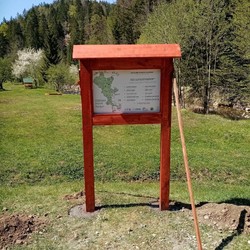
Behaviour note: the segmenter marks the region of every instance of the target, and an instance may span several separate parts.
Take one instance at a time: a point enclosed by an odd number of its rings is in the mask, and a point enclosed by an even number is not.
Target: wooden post
[[[81,79],[83,83],[81,86],[81,90],[82,112],[82,124],[83,138],[84,160],[84,172],[86,203],[86,212],[95,212],[95,203],[94,180],[94,171],[93,136],[92,113],[93,106],[92,108],[92,85],[91,87],[92,79],[92,74],[88,66],[88,62],[81,61],[80,68],[81,66],[80,73]]]
[[[160,210],[167,210],[169,207],[169,201],[170,179],[170,153],[171,131],[171,109],[172,85],[172,77],[173,67],[171,63],[167,58],[164,62],[164,66],[162,71],[161,86],[161,108],[162,112],[161,129],[161,137],[160,141],[161,145],[160,154],[160,199],[159,206]]]

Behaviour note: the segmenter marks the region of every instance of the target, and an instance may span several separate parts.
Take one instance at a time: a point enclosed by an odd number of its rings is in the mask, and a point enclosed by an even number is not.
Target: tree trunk
[[[3,87],[3,82],[0,82],[0,90],[5,90]]]
[[[209,106],[210,100],[211,84],[211,66],[209,62],[208,67],[208,76],[207,83],[204,88],[204,104],[203,102],[204,113],[207,114],[209,113]]]

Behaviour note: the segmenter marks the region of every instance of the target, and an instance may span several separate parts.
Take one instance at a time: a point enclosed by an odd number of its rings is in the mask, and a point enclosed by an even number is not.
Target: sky
[[[2,22],[4,17],[5,17],[6,20],[10,20],[11,17],[15,18],[17,15],[17,13],[22,14],[24,9],[28,10],[29,9],[34,5],[35,6],[39,5],[41,3],[52,3],[55,1],[53,0],[0,0],[0,23]],[[106,1],[111,3],[116,1],[114,0],[106,0]]]

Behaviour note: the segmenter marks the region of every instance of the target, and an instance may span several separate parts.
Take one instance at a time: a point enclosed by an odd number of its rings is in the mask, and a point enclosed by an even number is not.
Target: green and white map
[[[93,91],[94,109],[94,113],[100,114],[111,113],[135,113],[158,112],[160,111],[160,69],[148,69],[146,70],[99,70],[93,71]]]

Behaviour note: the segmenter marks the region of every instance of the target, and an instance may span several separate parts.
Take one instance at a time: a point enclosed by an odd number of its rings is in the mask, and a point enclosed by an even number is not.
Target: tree
[[[114,8],[111,12],[112,28],[113,35],[115,39],[118,44],[135,44],[138,37],[136,37],[133,31],[134,27],[134,19],[135,21],[133,10],[129,7],[125,7],[117,5]]]
[[[24,47],[24,39],[23,30],[21,26],[21,23],[17,21],[13,20],[9,22],[8,26],[9,26],[8,30],[8,34],[9,46],[12,51],[13,52],[17,52],[19,49],[23,49]]]
[[[210,0],[208,1],[202,1],[195,6],[197,11],[194,14],[193,34],[192,36],[195,47],[194,53],[191,57],[192,64],[190,64],[189,68],[197,71],[196,76],[199,81],[194,81],[193,88],[197,89],[199,94],[202,99],[204,113],[209,113],[209,107],[212,103],[212,93],[220,88],[222,72],[224,71],[223,61],[222,58],[226,51],[230,50],[231,44],[229,41],[231,35],[230,30],[231,23],[227,16],[230,9],[230,7],[226,0]]]
[[[243,106],[250,102],[250,2],[247,0],[240,0],[235,2],[236,6],[232,12],[232,20],[234,36],[232,50],[233,58],[231,54],[230,63],[227,68],[231,69],[229,72],[233,73],[238,76],[236,81],[234,81],[228,84],[227,93],[226,93],[231,102],[241,102]],[[233,64],[235,70],[232,72],[232,65],[229,65]]]
[[[110,26],[109,25],[108,21],[105,16],[100,16],[97,14],[96,14],[92,16],[91,19],[89,30],[90,30],[89,38],[86,42],[86,43],[91,44],[108,44],[112,43],[114,39],[113,38]]]
[[[191,96],[199,98],[205,113],[208,113],[209,107],[213,102],[213,95],[217,92],[233,96],[237,95],[237,87],[234,90],[234,94],[229,92],[233,90],[232,86],[240,86],[241,78],[243,77],[244,65],[238,62],[244,62],[239,58],[242,58],[236,50],[234,45],[235,39],[235,33],[232,22],[232,13],[234,8],[234,4],[226,0],[210,0],[206,1],[184,0],[180,0],[165,4],[160,5],[150,16],[147,23],[144,28],[139,40],[140,43],[180,43],[182,50],[182,59],[176,63],[176,75],[181,86],[189,86]]]
[[[5,56],[11,57],[13,61],[16,54],[19,49],[23,49],[24,45],[24,40],[22,24],[23,18],[19,16],[18,15],[19,19],[17,20],[11,18],[10,22],[5,20],[0,26],[0,56],[4,57]]]
[[[113,35],[115,39],[118,44],[122,44],[126,43],[128,44],[132,44],[136,43],[140,36],[142,29],[146,22],[148,16],[153,9],[153,6],[157,4],[157,1],[151,0],[118,0],[117,3],[111,11],[109,16],[112,21],[112,27]]]
[[[5,23],[4,23],[0,25],[0,57],[4,57],[7,53],[9,44],[9,42],[7,38],[8,25]]]
[[[47,19],[48,25],[48,29],[46,33],[45,34],[44,49],[46,60],[46,61],[48,68],[51,64],[55,65],[59,63],[63,57],[64,49],[65,45],[64,40],[64,33],[62,25],[55,18],[57,14],[57,12],[54,6],[50,6],[49,13]]]
[[[75,83],[75,77],[76,77],[74,73],[72,73],[72,70],[70,70],[69,66],[64,63],[59,63],[61,64],[53,65],[48,69],[47,74],[48,82],[56,91],[61,92],[63,89],[65,85],[71,85]]]
[[[26,20],[25,25],[26,23],[25,30],[25,41],[26,47],[35,48],[33,49],[37,50],[42,47],[39,35],[39,25],[37,13],[35,8],[33,7],[27,14]]]
[[[59,52],[59,47],[57,39],[55,35],[49,31],[46,37],[46,40],[44,46],[44,50],[45,58],[47,66],[47,69],[50,65],[54,65],[58,64],[61,60],[61,56]]]
[[[4,90],[3,85],[4,82],[8,80],[11,80],[11,63],[10,59],[6,58],[0,58],[0,91],[3,90]]]
[[[49,30],[45,14],[43,13],[42,13],[39,18],[39,25],[38,29],[40,42],[41,43],[41,47],[44,48],[46,40],[46,35],[48,34]]]
[[[175,77],[177,78],[178,82],[180,99],[182,100],[182,104],[184,107],[184,103],[182,90],[184,89],[183,86],[187,86],[190,81],[190,76],[187,75],[190,71],[188,68],[190,64],[190,59],[194,49],[194,40],[192,37],[193,33],[192,26],[194,21],[193,17],[195,9],[193,0],[180,0],[175,2],[159,4],[155,9],[153,13],[149,15],[147,22],[143,28],[138,43],[170,43],[177,43],[181,45],[182,55],[182,60],[175,60],[175,70],[176,68]],[[191,73],[194,75],[193,70]]]
[[[62,23],[66,21],[68,21],[68,15],[69,5],[69,1],[65,0],[62,0],[58,2],[58,6],[57,17],[58,21]]]
[[[35,51],[34,49],[26,49],[22,50],[19,50],[17,54],[17,58],[12,66],[12,73],[16,78],[21,79],[28,76],[32,77],[34,80],[36,85],[40,85],[38,84],[42,82],[42,67],[44,59],[44,55],[42,50]]]

